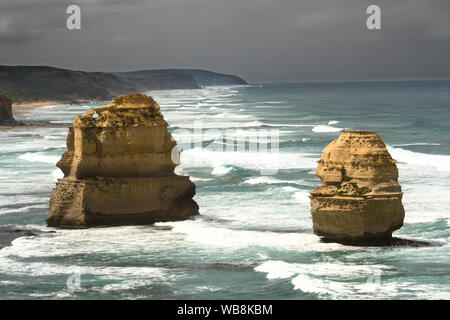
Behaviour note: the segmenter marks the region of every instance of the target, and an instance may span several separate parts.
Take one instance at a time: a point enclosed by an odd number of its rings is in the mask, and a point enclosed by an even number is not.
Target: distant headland
[[[151,90],[190,89],[197,89],[208,86],[233,85],[247,85],[246,81],[237,76],[218,73],[204,70],[190,69],[173,69],[145,70],[126,72],[88,72],[57,68],[48,66],[8,66],[0,65],[0,92],[12,99],[15,104],[37,104],[50,101],[54,103],[76,103],[90,101],[101,101],[108,100],[116,96],[133,92],[143,92]]]

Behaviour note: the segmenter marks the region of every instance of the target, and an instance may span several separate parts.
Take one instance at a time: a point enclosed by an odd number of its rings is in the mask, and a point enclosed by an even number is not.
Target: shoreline
[[[7,130],[20,129],[29,128],[29,129],[40,128],[44,126],[36,125],[26,125],[21,124],[23,125],[0,125],[0,130]]]
[[[69,104],[69,102],[57,101],[53,101],[49,100],[50,101],[25,102],[13,103],[12,105],[12,109],[13,111],[18,110],[16,111],[27,110],[51,105],[60,104]]]
[[[96,101],[84,99],[80,99],[78,100],[49,100],[39,101],[17,102],[13,102],[12,105],[12,110],[15,111],[19,111],[32,109],[42,107],[54,105],[66,105],[92,103]]]

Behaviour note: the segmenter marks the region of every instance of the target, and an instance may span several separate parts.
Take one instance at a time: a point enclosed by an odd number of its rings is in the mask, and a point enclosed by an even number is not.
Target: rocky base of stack
[[[349,239],[335,240],[324,238],[321,239],[321,242],[326,243],[339,243],[345,245],[353,246],[370,247],[412,247],[416,248],[421,247],[439,247],[444,245],[444,243],[419,240],[411,239],[406,239],[395,237],[388,238],[384,238],[378,239],[379,238],[371,239],[355,240]]]
[[[46,221],[48,226],[63,228],[86,228],[94,226],[137,225],[151,224],[155,222],[184,220],[198,213],[199,207],[193,199],[195,192],[195,187],[186,176],[174,176],[168,177],[126,178],[91,178],[80,180],[66,178],[59,180],[50,200],[50,211]]]
[[[348,242],[355,243],[365,241],[383,241],[391,239],[393,231],[399,229],[403,225],[404,213],[401,201],[401,195],[397,196],[387,196],[376,198],[352,197],[339,196],[329,197],[323,197],[312,191],[311,204],[311,212],[313,220],[313,229],[315,234],[337,242]]]

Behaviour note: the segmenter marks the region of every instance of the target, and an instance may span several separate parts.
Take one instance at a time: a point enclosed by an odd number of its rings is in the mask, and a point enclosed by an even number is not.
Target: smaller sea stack
[[[172,161],[172,155],[178,156],[175,142],[167,129],[168,125],[160,111],[159,105],[150,97],[138,93],[116,98],[110,104],[86,111],[82,116],[77,115],[73,125],[69,130],[67,141],[68,149],[57,164],[64,174],[64,179],[59,179],[51,197],[49,214],[46,220],[48,226],[64,228],[82,228],[107,225],[129,225],[150,224],[156,222],[182,220],[198,214],[198,204],[192,199],[195,194],[195,185],[190,181],[188,176],[178,176],[173,172],[177,164]]]
[[[0,124],[12,125],[16,124],[16,122],[13,117],[12,110],[12,103],[11,99],[7,98],[7,97],[0,93]]]
[[[402,195],[401,188],[398,182],[398,171],[395,161],[388,152],[384,143],[377,133],[372,131],[351,130],[353,131],[342,131],[339,137],[331,142],[323,151],[316,170],[316,175],[324,182],[312,191],[310,197],[314,234],[333,241],[347,243],[355,243],[369,241],[389,241],[392,236],[392,232],[402,227],[405,213],[402,204]]]

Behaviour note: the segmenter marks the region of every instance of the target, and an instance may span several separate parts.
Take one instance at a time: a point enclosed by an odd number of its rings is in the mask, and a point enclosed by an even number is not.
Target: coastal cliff
[[[227,85],[237,85],[248,84],[237,76],[228,75],[202,70],[178,69],[148,70],[140,71],[112,73],[106,72],[88,72],[64,69],[45,66],[0,66],[0,91],[18,103],[25,103],[49,101],[63,103],[76,103],[88,101],[101,101],[113,99],[114,97],[132,92],[146,92],[150,90],[189,89],[199,89],[204,86]]]
[[[198,206],[192,198],[195,194],[195,186],[187,176],[178,176],[173,172],[177,164],[172,161],[172,155],[177,151],[176,144],[167,129],[167,124],[162,115],[158,104],[150,97],[138,93],[116,98],[110,104],[86,111],[82,116],[76,116],[73,125],[69,130],[67,141],[68,149],[57,164],[64,174],[64,178],[59,180],[51,196],[49,214],[46,220],[49,226],[65,228],[81,228],[102,225],[148,224],[160,221],[171,221],[185,219],[198,213]]]
[[[145,70],[128,72],[120,73],[115,73],[116,75],[123,76],[134,79],[158,78],[159,77],[172,75],[173,77],[177,77],[188,76],[193,78],[197,85],[201,87],[214,86],[239,85],[247,85],[247,82],[238,76],[218,73],[205,70],[191,69],[161,69],[159,70]]]
[[[373,131],[355,131],[342,131],[339,137],[331,142],[323,151],[316,170],[316,175],[324,182],[312,191],[310,198],[314,233],[334,241],[353,242],[368,240],[377,240],[390,239],[394,230],[399,229],[403,225],[404,213],[401,188],[398,182],[398,170],[384,143],[377,133]]]

